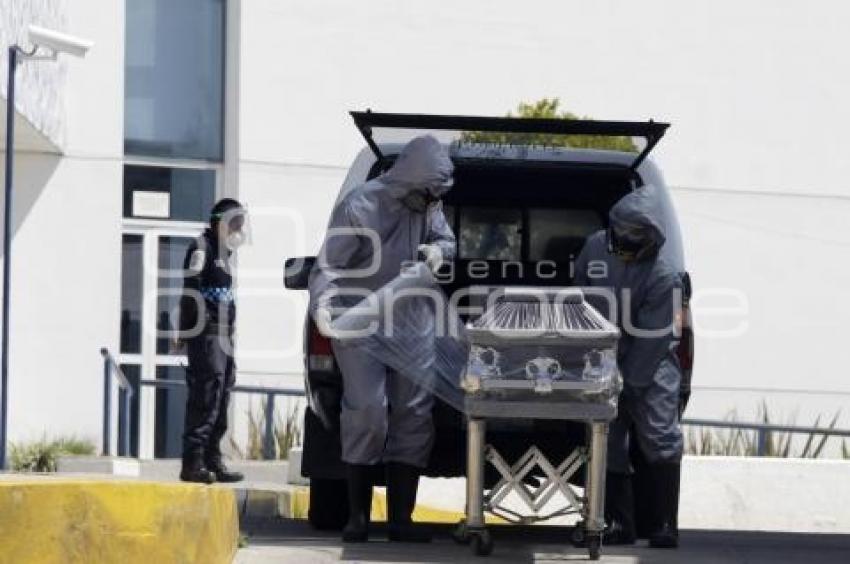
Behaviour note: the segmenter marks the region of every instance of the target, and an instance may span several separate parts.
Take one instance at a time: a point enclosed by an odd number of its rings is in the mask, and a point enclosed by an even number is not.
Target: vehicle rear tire
[[[314,529],[322,531],[341,531],[348,520],[348,501],[346,481],[333,479],[311,479],[308,518],[310,524]]]

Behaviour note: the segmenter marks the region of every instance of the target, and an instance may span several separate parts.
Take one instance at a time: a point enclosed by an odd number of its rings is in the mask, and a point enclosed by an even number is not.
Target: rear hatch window
[[[521,211],[516,209],[509,209],[474,207],[465,207],[460,209],[459,218],[460,225],[457,231],[458,245],[458,254],[460,259],[476,259],[514,261],[521,259],[522,241],[521,237],[523,216]]]
[[[555,209],[530,209],[528,213],[529,244],[528,257],[530,261],[541,261],[546,260],[560,262],[568,262],[577,256],[581,250],[587,237],[604,226],[598,213],[593,210]]]

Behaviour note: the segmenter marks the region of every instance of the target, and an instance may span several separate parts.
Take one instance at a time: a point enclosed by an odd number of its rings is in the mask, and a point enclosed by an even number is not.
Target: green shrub
[[[62,455],[92,455],[96,454],[96,448],[92,442],[74,437],[64,437],[48,441],[45,436],[37,442],[11,445],[10,456],[11,469],[16,472],[56,472],[58,457]]]

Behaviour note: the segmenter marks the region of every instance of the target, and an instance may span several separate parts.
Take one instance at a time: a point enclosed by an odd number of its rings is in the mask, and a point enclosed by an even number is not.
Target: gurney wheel
[[[600,559],[601,551],[601,536],[597,535],[588,535],[586,539],[587,547],[590,560],[595,561]]]
[[[474,554],[478,556],[488,556],[492,553],[494,546],[490,533],[486,530],[471,533],[472,539],[472,545]]]
[[[578,548],[582,548],[586,546],[587,538],[585,526],[583,520],[582,522],[577,523],[571,535],[571,541],[574,547]]]
[[[461,544],[468,545],[471,541],[471,537],[466,525],[466,520],[461,520],[452,532],[452,538],[456,543]]]

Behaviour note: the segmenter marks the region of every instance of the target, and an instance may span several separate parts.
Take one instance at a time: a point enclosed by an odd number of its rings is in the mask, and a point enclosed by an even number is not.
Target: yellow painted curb
[[[309,511],[309,487],[300,487],[286,492],[281,496],[279,510],[282,517],[294,519],[306,519]],[[415,522],[446,524],[455,524],[464,518],[464,513],[429,507],[421,504],[417,504],[414,511],[413,518]],[[372,504],[371,519],[375,522],[385,522],[387,518],[386,497],[381,491],[375,491]],[[485,518],[487,523],[492,524],[506,523],[503,519],[488,514]]]
[[[234,492],[227,488],[186,484],[125,481],[72,480],[22,477],[0,480],[0,564],[98,563],[141,564],[157,563],[214,564],[231,563],[236,553],[239,531]]]

